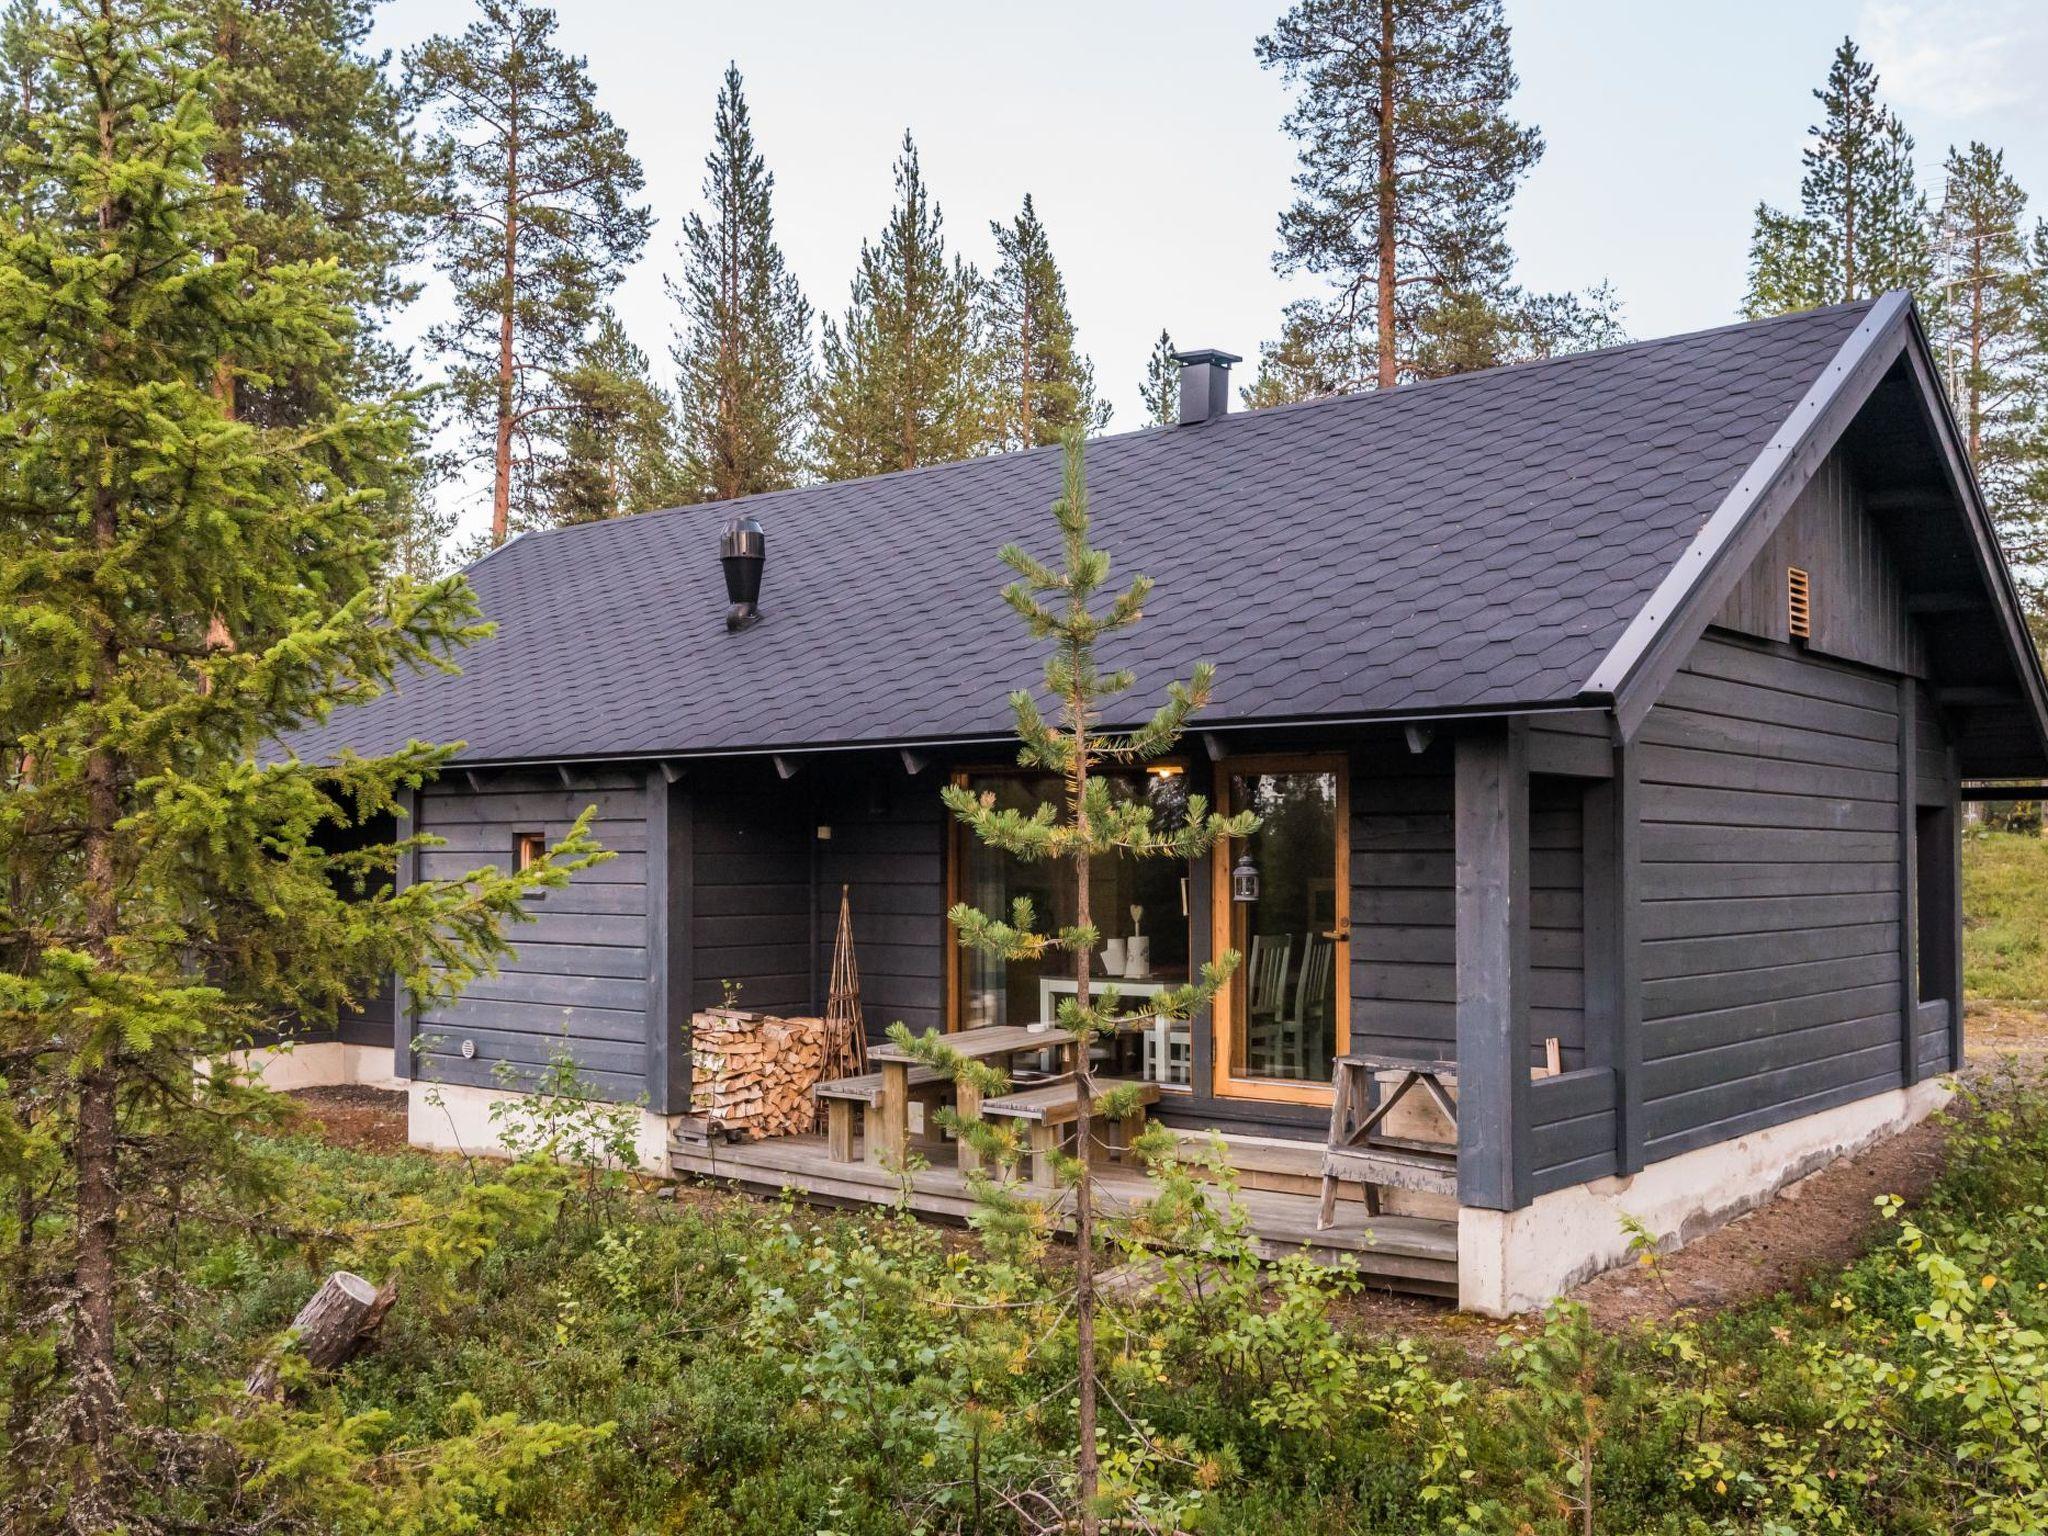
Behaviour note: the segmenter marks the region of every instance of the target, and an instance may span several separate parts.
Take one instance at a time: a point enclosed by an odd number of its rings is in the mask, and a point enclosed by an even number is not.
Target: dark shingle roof
[[[1327,718],[1569,703],[1599,660],[1868,310],[1854,305],[1426,384],[1100,439],[1087,448],[1096,535],[1125,575],[1144,570],[1160,579],[1146,617],[1113,654],[1139,671],[1141,700],[1203,658],[1220,669],[1211,721]],[[715,539],[733,504],[687,508],[519,538],[472,569],[471,579],[497,636],[463,653],[461,677],[422,677],[292,743],[306,756],[387,749],[410,738],[467,741],[465,760],[495,762],[910,742],[1007,734],[1006,690],[1036,680],[1034,649],[996,595],[1006,576],[994,553],[1009,539],[1051,554],[1059,451],[1047,449],[751,498],[769,534],[760,626],[729,635]]]

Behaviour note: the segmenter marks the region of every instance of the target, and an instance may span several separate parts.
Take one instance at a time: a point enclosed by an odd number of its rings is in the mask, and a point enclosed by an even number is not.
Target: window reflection
[[[1112,984],[1123,994],[1125,1011],[1133,1011],[1145,995],[1185,984],[1190,973],[1189,868],[1179,860],[1118,855],[1090,862],[1090,913],[1101,940],[1090,961],[1091,988]],[[959,1027],[972,1028],[1055,1019],[1059,1002],[1076,993],[1073,956],[1057,951],[1041,961],[1007,961],[962,948],[959,958]],[[1070,867],[1061,862],[1028,863],[981,843],[963,828],[955,828],[959,898],[984,912],[1007,917],[1019,896],[1031,899],[1039,932],[1054,932],[1078,919]],[[1177,1086],[1188,1083],[1191,1052],[1186,1022],[1131,1030],[1115,1047],[1117,1071]],[[1155,826],[1170,829],[1185,824],[1188,776],[1176,766],[1103,775],[1120,801],[1141,795],[1153,808]],[[994,794],[997,807],[1029,814],[1041,803],[1064,804],[1065,782],[1057,776],[1008,772],[970,775],[971,789]]]

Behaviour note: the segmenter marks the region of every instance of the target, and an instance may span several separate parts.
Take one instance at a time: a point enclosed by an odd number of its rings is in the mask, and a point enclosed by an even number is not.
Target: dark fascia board
[[[547,766],[569,767],[673,765],[678,777],[689,763],[780,757],[793,763],[798,756],[912,752],[917,754],[1011,746],[1017,742],[1013,732],[940,737],[779,744],[698,751],[683,748],[572,756],[552,752],[531,757],[459,758],[449,770],[466,772]],[[1464,722],[1609,713],[1606,703],[1577,699],[1552,702],[1334,716],[1294,716],[1197,723],[1189,728],[1191,737],[1233,737],[1247,733],[1301,732],[1424,724],[1439,727]],[[1113,733],[1137,727],[1112,725],[1095,727]]]
[[[1898,290],[1880,298],[1715,511],[1588,679],[1581,697],[1611,705],[1623,739],[1630,739],[1803,488],[1915,332],[1910,295]]]

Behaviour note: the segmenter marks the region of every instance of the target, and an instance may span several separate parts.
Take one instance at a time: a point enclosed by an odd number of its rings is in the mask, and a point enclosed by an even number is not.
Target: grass
[[[247,1346],[281,1325],[332,1263],[385,1274],[404,1245],[429,1245],[375,1349],[236,1440],[247,1461],[185,1528],[216,1528],[223,1496],[253,1511],[252,1480],[292,1467],[294,1500],[274,1531],[765,1536],[1023,1533],[1037,1528],[999,1498],[1058,1487],[1072,1454],[1071,1350],[1057,1258],[1020,1259],[880,1212],[836,1217],[742,1200],[629,1194],[522,1209],[490,1168],[292,1140],[260,1149],[307,1225],[366,1234],[315,1253],[251,1233],[229,1234],[183,1260],[211,1315],[193,1315],[194,1333]],[[1807,1292],[1607,1338],[1572,1311],[1510,1329],[1505,1348],[1474,1358],[1450,1343],[1398,1339],[1343,1323],[1343,1281],[1309,1265],[1256,1276],[1232,1292],[1229,1252],[1204,1269],[1218,1296],[1106,1317],[1112,1482],[1122,1488],[1121,1530],[1316,1536],[1438,1532],[1496,1536],[1577,1536],[1589,1493],[1604,1536],[1714,1536],[1760,1530],[1918,1533],[2040,1529],[2048,1499],[2034,1423],[2048,1401],[2048,1360],[2032,1343],[2048,1319],[2048,1095],[2011,1084],[1955,1138],[1952,1163],[1907,1230]],[[397,1478],[420,1488],[368,1518],[349,1499]],[[508,1451],[513,1424],[590,1437]],[[1983,1423],[2005,1392],[2023,1402],[2022,1424]]]
[[[1988,1001],[2033,1002],[2048,999],[2048,838],[2012,832],[1988,832],[1969,836],[1964,850],[1965,984],[1969,997]]]

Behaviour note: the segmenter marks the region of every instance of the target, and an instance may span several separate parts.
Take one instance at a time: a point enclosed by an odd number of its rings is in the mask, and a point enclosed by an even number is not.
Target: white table
[[[1115,988],[1122,997],[1151,997],[1187,985],[1184,977],[1123,978],[1107,976],[1099,978],[1090,977],[1091,994],[1107,988]],[[1040,980],[1040,1018],[1047,1022],[1056,1022],[1056,998],[1062,995],[1078,997],[1078,984],[1072,976],[1043,976]],[[1164,1064],[1168,1061],[1169,1037],[1175,1025],[1173,1021],[1155,1015],[1149,1026],[1138,1026],[1135,1015],[1128,1028],[1144,1027],[1154,1038],[1153,1047],[1164,1077]]]

